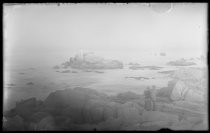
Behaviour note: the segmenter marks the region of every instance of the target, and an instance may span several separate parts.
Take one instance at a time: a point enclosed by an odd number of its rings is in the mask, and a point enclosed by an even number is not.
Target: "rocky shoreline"
[[[105,131],[109,130],[113,131],[114,130],[159,130],[163,128],[174,130],[207,130],[207,94],[205,90],[207,90],[207,77],[205,69],[197,68],[184,68],[170,72],[170,77],[174,79],[168,82],[168,86],[157,89],[155,93],[156,99],[155,110],[148,111],[145,107],[146,101],[145,96],[131,92],[120,93],[120,94],[110,96],[104,93],[88,88],[83,88],[79,87],[60,90],[51,93],[43,100],[38,100],[35,98],[31,98],[17,102],[15,107],[12,109],[3,113],[3,126],[4,130],[9,131],[13,130],[16,131],[38,131],[43,130],[70,131],[91,130],[89,131],[100,130]],[[129,77],[140,79],[143,77]],[[72,71],[65,70],[65,72],[70,72]]]

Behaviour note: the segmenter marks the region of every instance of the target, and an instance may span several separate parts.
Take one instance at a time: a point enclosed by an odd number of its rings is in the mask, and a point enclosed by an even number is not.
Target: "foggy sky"
[[[207,4],[175,4],[170,12],[163,13],[159,13],[151,9],[152,8],[141,4],[69,4],[57,6],[56,4],[35,4],[28,5],[4,6],[4,48],[6,54],[11,55],[26,54],[60,53],[64,52],[65,53],[78,51],[79,49],[94,51],[142,52],[148,51],[153,52],[197,53],[201,53],[207,43]]]

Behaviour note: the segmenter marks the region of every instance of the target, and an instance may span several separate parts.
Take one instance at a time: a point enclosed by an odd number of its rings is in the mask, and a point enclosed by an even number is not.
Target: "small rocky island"
[[[154,66],[143,66],[137,65],[133,65],[129,67],[129,69],[136,70],[142,70],[146,69],[153,70],[159,70],[163,68],[164,67]]]
[[[93,52],[84,52],[86,53],[81,52],[80,53],[75,55],[75,56],[70,58],[69,61],[67,61],[61,64],[61,66],[55,66],[54,69],[65,68],[82,69],[122,69],[123,67],[123,63],[117,60],[113,60],[105,59],[101,57],[96,56]]]
[[[182,59],[177,60],[168,62],[167,65],[176,66],[190,66],[195,65],[197,64],[191,61],[189,61],[187,60],[182,58]]]

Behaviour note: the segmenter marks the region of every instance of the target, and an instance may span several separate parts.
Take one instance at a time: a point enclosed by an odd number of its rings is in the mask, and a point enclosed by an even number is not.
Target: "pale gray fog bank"
[[[84,4],[14,4],[4,4],[4,12],[3,16],[4,22],[4,82],[3,130],[8,131],[82,131],[132,130],[143,131],[155,131],[163,129],[178,130],[208,130],[208,77],[207,54],[207,3],[163,3],[97,4]]]

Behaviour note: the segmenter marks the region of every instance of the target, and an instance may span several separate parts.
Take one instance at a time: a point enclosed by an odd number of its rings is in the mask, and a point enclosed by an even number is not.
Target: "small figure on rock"
[[[157,86],[153,85],[151,91],[151,98],[153,107],[153,111],[157,110],[156,109],[156,87]]]
[[[157,87],[153,86],[152,85],[152,89],[149,87],[148,86],[144,92],[145,98],[145,110],[149,111],[153,110],[151,111],[155,111],[156,106],[155,101],[156,103],[156,97],[155,88]]]

